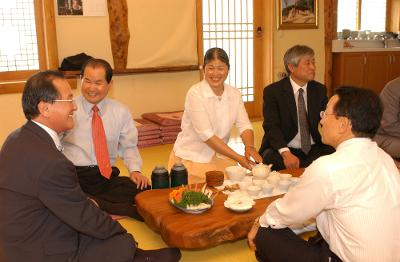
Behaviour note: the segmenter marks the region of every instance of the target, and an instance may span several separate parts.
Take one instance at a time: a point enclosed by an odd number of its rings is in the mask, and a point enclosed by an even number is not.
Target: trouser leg
[[[90,262],[94,261],[98,262],[121,261],[133,261],[135,254],[136,248],[136,244],[132,235],[125,233],[127,234],[119,234],[106,239],[98,239],[94,238],[81,234],[79,241],[79,249],[77,255],[76,261],[85,262]]]
[[[324,240],[317,242],[308,242],[297,236],[293,231],[288,228],[280,229],[265,228],[261,227],[258,232],[255,239],[256,247],[256,256],[259,261],[267,262],[292,262],[305,261],[309,262],[330,261],[340,261],[340,259],[333,253],[329,250],[328,244]]]

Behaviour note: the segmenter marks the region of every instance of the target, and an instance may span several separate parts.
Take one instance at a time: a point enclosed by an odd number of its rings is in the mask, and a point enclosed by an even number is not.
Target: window
[[[372,32],[386,32],[386,16],[387,0],[338,0],[337,19],[337,31],[339,32],[345,29],[349,29],[353,31],[360,31],[369,30]]]
[[[226,82],[231,85],[236,87],[241,91],[244,102],[250,102],[254,101],[254,76],[253,45],[254,47],[253,32],[254,23],[253,14],[253,0],[202,0],[202,8],[203,48],[204,54],[209,48],[216,47],[223,48],[227,53],[230,59],[231,68]]]
[[[15,0],[11,1],[0,1],[0,31],[3,39],[0,43],[0,93],[7,93],[20,92],[27,78],[35,72],[46,69],[56,69],[58,65],[57,44],[56,40],[53,1],[43,0]]]
[[[39,70],[39,64],[37,39],[33,0],[21,0],[17,1],[5,1],[0,4],[0,33],[8,41],[0,41],[0,72],[30,70]]]

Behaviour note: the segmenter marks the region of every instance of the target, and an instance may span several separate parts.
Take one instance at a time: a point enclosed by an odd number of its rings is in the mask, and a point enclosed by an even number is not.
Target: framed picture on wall
[[[57,0],[57,6],[58,14],[59,16],[64,15],[62,16],[73,15],[83,16],[82,0]]]
[[[75,16],[106,16],[106,0],[56,0],[57,6],[57,12],[58,16],[70,17]]]
[[[278,0],[277,9],[278,25],[278,29],[309,29],[318,28],[318,0]]]

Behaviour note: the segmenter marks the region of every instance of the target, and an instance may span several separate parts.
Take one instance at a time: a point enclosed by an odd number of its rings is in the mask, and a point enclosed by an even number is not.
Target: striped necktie
[[[298,114],[300,130],[301,144],[301,150],[306,154],[308,154],[311,148],[310,132],[309,129],[307,114],[305,103],[303,95],[304,91],[301,87],[299,90],[298,101]]]
[[[92,135],[94,146],[97,164],[101,173],[104,177],[108,179],[110,178],[112,169],[111,168],[109,157],[105,132],[102,120],[98,113],[99,109],[96,105],[91,109],[93,110],[92,121]]]

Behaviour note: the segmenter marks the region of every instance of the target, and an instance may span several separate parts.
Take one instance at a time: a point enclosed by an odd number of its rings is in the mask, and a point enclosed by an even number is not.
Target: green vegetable
[[[188,205],[191,205],[196,206],[202,203],[210,204],[212,202],[211,201],[204,193],[196,191],[184,191],[182,195],[182,199],[179,203],[175,203],[179,206],[183,208],[187,208]]]

